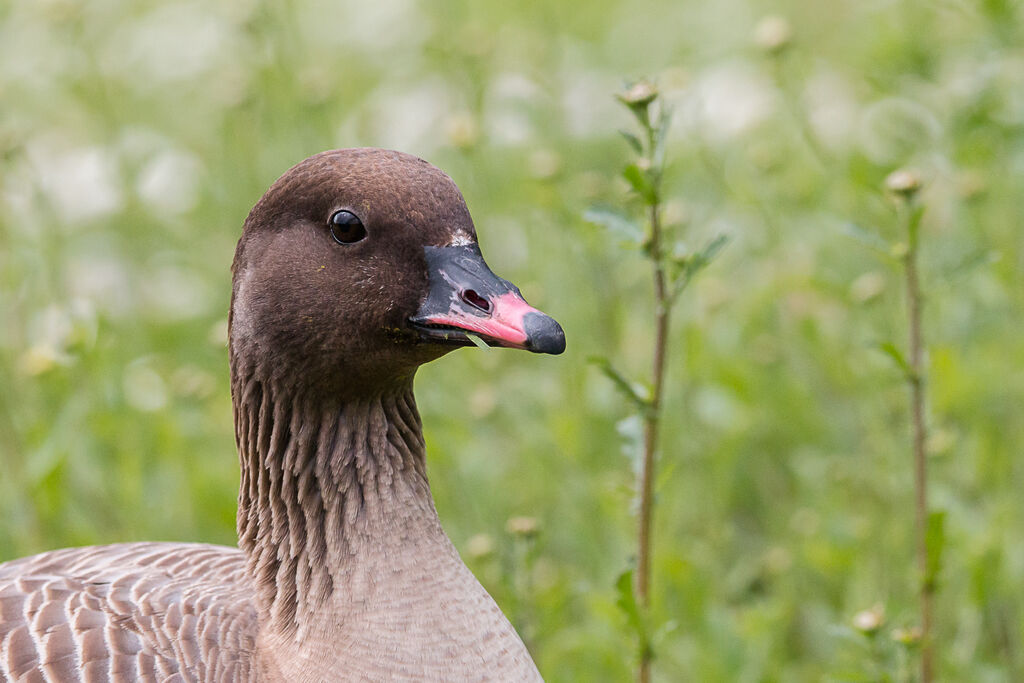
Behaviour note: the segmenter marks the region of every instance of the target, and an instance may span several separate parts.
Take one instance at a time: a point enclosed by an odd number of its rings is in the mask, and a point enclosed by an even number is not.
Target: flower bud
[[[912,199],[921,188],[922,182],[918,173],[912,170],[906,169],[898,169],[887,176],[885,180],[885,186],[887,190],[908,200]]]
[[[871,636],[877,633],[880,628],[884,625],[885,621],[884,607],[880,604],[876,604],[875,606],[857,613],[853,618],[852,622],[855,629],[865,635]]]
[[[445,131],[449,141],[453,146],[465,149],[473,146],[478,140],[480,136],[479,124],[474,116],[468,112],[460,112],[450,116],[445,123]]]
[[[534,517],[520,516],[522,517],[513,517],[508,520],[506,524],[506,531],[512,535],[528,539],[536,536],[539,532],[540,527],[539,520]]]
[[[912,646],[917,645],[920,641],[922,636],[922,632],[920,628],[915,626],[907,628],[898,628],[894,630],[891,635],[893,640],[905,646]]]
[[[782,16],[766,16],[756,26],[754,32],[754,42],[756,46],[770,54],[777,54],[786,48],[792,41],[793,34],[791,24]]]
[[[476,560],[484,559],[493,555],[495,548],[495,544],[493,538],[488,534],[484,533],[480,533],[469,538],[466,543],[466,552],[469,557]]]
[[[642,80],[633,84],[623,92],[617,95],[618,99],[629,107],[635,112],[644,111],[657,97],[659,93],[656,87],[650,81]]]

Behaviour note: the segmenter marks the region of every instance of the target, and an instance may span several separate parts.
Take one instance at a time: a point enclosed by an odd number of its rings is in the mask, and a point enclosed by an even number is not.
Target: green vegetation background
[[[612,588],[634,547],[628,406],[586,358],[600,354],[642,377],[652,339],[648,271],[638,255],[580,217],[592,203],[628,204],[627,185],[616,176],[629,152],[615,131],[631,122],[611,98],[627,77],[652,75],[675,108],[665,222],[687,246],[726,231],[732,243],[685,298],[673,335],[664,452],[658,486],[654,599],[656,620],[676,624],[661,637],[655,677],[665,681],[899,680],[902,653],[891,649],[890,631],[915,622],[911,476],[904,385],[878,343],[903,341],[901,283],[891,260],[851,236],[865,231],[888,243],[899,239],[894,213],[880,189],[887,172],[911,164],[925,176],[924,266],[931,397],[933,507],[949,512],[935,636],[944,681],[1024,681],[1024,372],[1021,202],[1024,197],[1024,12],[1014,0],[815,2],[605,0],[490,3],[403,0],[258,2],[0,1],[0,561],[60,546],[149,539],[234,543],[235,466],[224,335],[233,248],[246,212],[271,182],[294,162],[325,148],[374,144],[417,153],[449,172],[465,193],[491,266],[564,324],[570,347],[561,358],[467,348],[423,370],[417,380],[434,492],[445,527],[472,567],[528,638],[542,672],[552,681],[627,680],[633,647]],[[770,13],[789,19],[793,44],[773,57],[757,46],[754,28]],[[873,641],[850,629],[855,613],[882,604],[886,623]],[[535,517],[541,531],[532,542],[509,535],[508,518]]]

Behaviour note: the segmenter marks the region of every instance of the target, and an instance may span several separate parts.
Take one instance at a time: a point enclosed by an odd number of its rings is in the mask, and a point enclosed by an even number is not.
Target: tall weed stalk
[[[920,226],[924,208],[917,200],[921,180],[911,171],[901,170],[893,173],[886,179],[886,187],[895,197],[905,240],[894,247],[893,252],[900,262],[903,270],[906,304],[907,349],[904,357],[893,343],[889,345],[889,352],[901,367],[907,384],[912,431],[911,445],[914,473],[915,553],[919,585],[920,637],[920,680],[924,683],[931,683],[934,675],[934,650],[932,638],[933,604],[943,542],[944,515],[940,512],[929,513],[926,444],[928,435],[925,414],[926,395],[925,342],[921,323],[923,299],[919,270]]]
[[[672,113],[652,84],[642,81],[630,86],[617,98],[632,113],[638,125],[639,135],[626,131],[620,131],[633,152],[633,158],[621,172],[638,200],[639,208],[632,215],[613,208],[595,207],[586,212],[585,219],[603,226],[640,249],[650,266],[654,312],[650,378],[648,382],[630,381],[609,359],[599,358],[593,360],[625,395],[643,424],[641,446],[636,465],[637,538],[635,567],[622,573],[617,583],[618,600],[636,637],[637,647],[636,680],[641,683],[649,682],[658,633],[665,627],[653,625],[651,614],[653,542],[652,531],[655,512],[654,484],[658,458],[673,307],[694,277],[712,261],[726,241],[721,235],[696,252],[685,252],[677,236],[663,226],[662,217],[666,140]]]

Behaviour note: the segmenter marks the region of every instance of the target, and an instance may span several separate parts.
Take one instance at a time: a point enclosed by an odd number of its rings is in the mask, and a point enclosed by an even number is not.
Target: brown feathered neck
[[[352,394],[343,399],[305,393],[233,354],[231,365],[236,438],[242,468],[237,521],[240,547],[247,554],[249,571],[255,583],[259,613],[279,633],[302,637],[302,630],[329,599],[336,602],[371,573],[386,570],[387,558],[448,542],[440,526],[427,481],[421,423],[412,393],[412,380],[364,395]]]

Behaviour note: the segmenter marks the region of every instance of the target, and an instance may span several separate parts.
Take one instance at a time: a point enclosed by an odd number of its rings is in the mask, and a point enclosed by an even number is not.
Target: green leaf
[[[945,527],[946,511],[932,511],[927,516],[925,542],[927,552],[926,561],[926,571],[923,579],[927,588],[934,589],[941,567],[941,563],[945,542]]]
[[[624,241],[640,243],[644,240],[644,232],[642,227],[633,219],[621,212],[609,207],[595,206],[585,211],[583,215],[584,220],[604,227],[614,236]]]
[[[623,176],[637,194],[641,196],[648,205],[655,205],[658,201],[657,191],[648,173],[640,169],[639,165],[635,164],[630,164],[624,169]]]
[[[878,343],[878,349],[890,357],[908,378],[913,374],[911,367],[900,349],[891,341]]]
[[[643,155],[643,145],[639,138],[634,134],[624,130],[617,131],[620,133],[634,151],[639,155]]]
[[[672,285],[672,291],[670,300],[674,301],[685,289],[697,274],[711,263],[718,255],[728,242],[728,235],[720,234],[705,245],[700,251],[686,256],[673,258],[672,262],[675,267],[674,278]]]
[[[649,655],[651,651],[651,644],[645,616],[636,598],[634,590],[634,569],[628,569],[620,574],[615,584],[617,596],[616,604],[622,609],[626,616],[629,625],[636,635],[640,644],[640,653]]]
[[[720,234],[711,240],[700,252],[700,258],[702,262],[701,268],[707,266],[715,259],[728,242],[729,238],[726,234]]]
[[[639,411],[645,415],[649,414],[652,409],[649,393],[643,386],[628,380],[619,370],[614,367],[609,359],[595,356],[588,359],[590,363],[598,367],[633,404]]]
[[[479,348],[485,349],[489,349],[490,347],[482,338],[474,334],[470,333],[466,333],[466,338],[467,336],[471,342]]]

